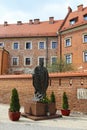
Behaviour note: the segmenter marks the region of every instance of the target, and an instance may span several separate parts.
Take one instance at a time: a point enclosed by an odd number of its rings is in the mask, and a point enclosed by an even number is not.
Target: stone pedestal
[[[51,115],[53,115],[57,112],[56,111],[55,103],[44,103],[33,101],[29,101],[31,102],[26,102],[24,106],[24,112],[27,114],[35,116],[46,116],[49,111],[50,116]]]

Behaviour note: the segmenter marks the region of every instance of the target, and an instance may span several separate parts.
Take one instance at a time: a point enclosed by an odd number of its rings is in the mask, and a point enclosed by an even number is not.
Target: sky
[[[29,22],[30,19],[40,19],[40,21],[45,21],[49,20],[49,17],[54,17],[55,20],[64,19],[67,14],[68,10],[68,6],[70,6],[71,7],[73,11],[77,10],[77,6],[83,4],[83,7],[87,7],[87,0],[0,0],[0,24],[3,24],[5,20],[6,21],[9,23],[17,23],[17,21],[23,21],[21,22],[25,23]]]

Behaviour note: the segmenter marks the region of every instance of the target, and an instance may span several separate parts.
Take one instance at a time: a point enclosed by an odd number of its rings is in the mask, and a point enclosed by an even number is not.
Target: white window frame
[[[12,61],[11,62],[12,66],[18,66],[19,64],[19,57],[12,57]],[[16,58],[17,58],[17,65],[14,65],[13,63],[13,59]]]
[[[19,50],[19,43],[20,42],[16,41],[14,43],[13,41],[12,48],[14,50]],[[14,44],[17,43],[18,43],[18,48],[16,49],[14,48]]]
[[[32,64],[32,58],[28,56],[27,56],[25,57],[24,58],[24,66],[31,66]],[[25,62],[26,58],[30,58],[30,65],[26,65]]]
[[[65,38],[64,43],[65,43],[65,47],[70,47],[72,45],[71,41],[71,37],[67,37],[69,38]],[[70,43],[67,44],[66,41],[69,40],[70,40]]]
[[[87,36],[87,32],[86,34],[83,34],[83,43],[87,43],[84,39],[85,35]]]
[[[38,59],[38,66],[39,64],[39,60],[40,58],[44,58],[44,66],[46,66],[46,60],[45,56],[39,56]]]
[[[0,43],[1,44],[3,45],[0,45],[1,49],[2,48],[4,47],[4,43],[2,42],[1,42]]]
[[[65,54],[65,58],[66,64],[72,64],[72,54]],[[69,56],[70,56],[70,62],[67,62],[67,61],[66,57]]]
[[[38,44],[38,49],[42,50],[45,49],[46,49],[46,42],[44,41],[39,41]],[[40,48],[40,42],[43,42],[44,44],[44,48]]]
[[[85,62],[87,62],[85,59],[85,53],[87,53],[87,51],[84,51],[83,54],[83,62],[87,63]]]
[[[57,61],[57,56],[51,56],[51,66],[53,64],[52,59],[52,58],[56,58]]]
[[[32,48],[32,42],[30,41],[26,41],[25,44],[25,50],[31,50]],[[30,43],[30,48],[26,48],[26,44],[29,43]]]
[[[58,45],[57,42],[58,41],[51,41],[51,49],[55,49],[56,49]],[[53,43],[56,43],[56,47],[54,48],[52,46]]]

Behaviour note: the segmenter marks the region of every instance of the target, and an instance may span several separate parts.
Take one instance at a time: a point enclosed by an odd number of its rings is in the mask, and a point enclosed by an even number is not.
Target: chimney
[[[17,21],[17,25],[22,25],[22,21]]]
[[[73,11],[72,10],[70,6],[68,6],[68,11],[69,13]]]
[[[7,26],[8,24],[8,22],[6,21],[4,21],[4,26]]]
[[[34,24],[39,24],[40,22],[40,20],[38,19],[34,19]]]
[[[53,24],[54,22],[54,17],[49,17],[49,24]]]
[[[33,20],[32,19],[30,20],[29,21],[30,26],[32,23],[33,25]]]
[[[82,11],[83,9],[83,4],[82,4],[78,6],[77,5],[78,11]]]

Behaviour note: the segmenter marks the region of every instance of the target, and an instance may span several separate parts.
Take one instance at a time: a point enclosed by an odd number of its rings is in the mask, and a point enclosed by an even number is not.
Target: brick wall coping
[[[68,77],[86,77],[87,76],[87,72],[64,72],[60,73],[51,73],[50,72],[49,77],[54,77],[61,78],[65,77],[63,78]]]
[[[21,79],[24,78],[22,79],[26,78],[30,78],[28,79],[32,78],[32,75],[28,74],[23,75],[23,74],[19,75],[0,75],[0,79]]]
[[[51,78],[52,77],[56,78],[57,76],[57,78],[70,77],[87,77],[87,72],[66,72],[64,73],[49,73],[49,77]],[[10,79],[8,78],[13,79],[23,79],[26,78],[24,79],[28,78],[31,79],[32,77],[32,75],[30,74],[22,74],[18,75],[0,75],[0,79]]]

